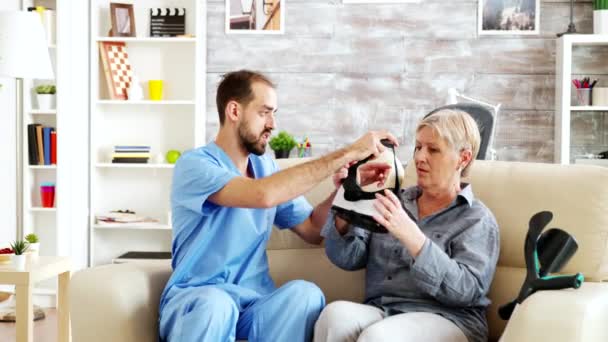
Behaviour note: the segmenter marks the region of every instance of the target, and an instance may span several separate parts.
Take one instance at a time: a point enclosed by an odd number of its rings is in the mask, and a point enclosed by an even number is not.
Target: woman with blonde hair
[[[366,291],[364,304],[342,301],[330,303],[322,312],[315,326],[315,342],[331,341],[439,341],[470,342],[487,341],[488,334],[486,309],[490,302],[487,295],[494,274],[499,253],[499,230],[494,216],[484,204],[474,197],[471,185],[460,181],[462,177],[467,175],[479,150],[480,140],[479,130],[474,120],[465,112],[453,110],[440,110],[422,119],[417,128],[413,162],[416,168],[417,185],[401,190],[399,197],[389,191],[377,196],[374,205],[379,214],[373,218],[388,230],[388,234],[373,233],[350,224],[331,214],[321,234],[326,238],[326,252],[330,260],[340,268],[348,270],[366,269]],[[334,183],[338,187],[346,174],[346,167],[334,175]]]

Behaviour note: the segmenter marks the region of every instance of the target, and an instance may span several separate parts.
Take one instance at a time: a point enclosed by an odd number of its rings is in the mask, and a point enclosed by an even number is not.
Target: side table
[[[68,299],[69,283],[71,272],[71,263],[68,257],[39,256],[28,259],[24,270],[17,270],[11,264],[5,265],[0,265],[0,284],[4,284],[15,285],[16,303],[16,334],[18,342],[33,342],[33,312],[32,289],[37,282],[53,277],[58,277],[57,308],[58,342],[70,342],[69,315],[69,304]]]

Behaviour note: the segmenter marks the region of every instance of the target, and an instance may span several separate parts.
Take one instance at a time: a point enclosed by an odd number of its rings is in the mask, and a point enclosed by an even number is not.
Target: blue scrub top
[[[218,206],[206,199],[221,189],[234,177],[242,176],[232,161],[221,148],[213,142],[205,146],[189,151],[179,158],[174,170],[171,199],[173,223],[172,266],[174,271],[162,293],[160,307],[161,311],[165,302],[170,299],[173,286],[179,288],[208,285],[217,285],[226,289],[230,294],[238,290],[242,296],[244,288],[254,291],[250,294],[265,295],[276,289],[270,276],[266,253],[266,245],[271,233],[273,223],[281,229],[291,228],[299,224],[311,215],[312,207],[304,198],[300,197],[269,209],[256,209]],[[270,157],[249,154],[248,169],[256,179],[268,176],[279,170],[275,162]],[[247,196],[247,189],[242,189],[243,196]]]

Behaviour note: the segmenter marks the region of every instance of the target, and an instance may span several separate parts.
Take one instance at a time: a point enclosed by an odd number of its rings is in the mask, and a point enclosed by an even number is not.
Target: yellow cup
[[[160,101],[163,97],[163,81],[161,80],[150,80],[148,81],[149,89],[149,94],[150,100]]]

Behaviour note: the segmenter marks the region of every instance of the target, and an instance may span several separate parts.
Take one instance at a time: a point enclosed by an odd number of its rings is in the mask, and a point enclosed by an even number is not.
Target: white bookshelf
[[[97,37],[94,41],[124,42],[132,44],[135,43],[165,43],[169,44],[176,43],[196,43],[196,38],[190,38],[186,37],[182,38],[176,37]]]
[[[140,105],[161,106],[170,105],[196,105],[196,102],[193,100],[160,100],[156,101],[150,100],[126,100],[128,101],[120,100],[104,100],[101,99],[96,102],[101,105],[123,105],[127,106]]]
[[[173,169],[175,165],[166,163],[159,163],[137,164],[103,163],[97,163],[96,166],[97,168],[118,169]]]
[[[184,151],[200,145],[205,141],[206,0],[145,0],[125,1],[134,5],[137,37],[106,37],[110,27],[110,0],[92,0],[91,4],[90,55],[91,59],[90,90],[90,202],[89,241],[90,249],[89,262],[91,266],[110,263],[120,255],[128,251],[171,251],[170,190],[174,165],[166,163],[164,156],[168,150]],[[144,100],[115,100],[110,98],[100,61],[98,43],[107,42],[125,42],[130,64],[144,91]],[[149,8],[186,8],[186,33],[193,36],[182,38],[164,38],[149,37]],[[148,164],[116,164],[111,162],[112,151],[115,145],[145,145],[151,147],[151,157]],[[159,221],[154,223],[108,224],[96,222],[95,216],[114,210],[134,210],[138,216],[154,218]],[[149,101],[147,80],[163,79],[163,101]]]
[[[46,213],[56,213],[57,209],[55,208],[36,207],[33,207],[29,209],[31,212]]]
[[[570,35],[566,34],[557,40],[556,59],[556,94],[555,98],[556,102],[555,131],[555,163],[570,164],[572,160],[571,155],[571,116],[573,112],[608,112],[608,106],[573,106],[571,102],[572,82],[573,77],[572,70],[572,52],[574,47],[581,46],[597,46],[608,45],[608,35],[586,34],[576,34]],[[578,158],[575,162],[579,163]]]
[[[56,170],[57,168],[57,166],[55,165],[29,165],[28,167],[33,170]]]
[[[23,214],[23,234],[35,233],[39,236],[41,244],[40,254],[47,256],[70,256],[76,270],[86,264],[87,254],[86,226],[88,222],[87,209],[87,192],[86,155],[88,148],[82,149],[86,142],[88,119],[84,114],[88,109],[88,94],[85,90],[88,83],[87,36],[83,31],[75,30],[74,27],[84,27],[89,5],[85,2],[74,2],[67,0],[20,0],[21,11],[30,7],[41,6],[55,11],[54,39],[48,40],[48,51],[52,64],[55,78],[50,80],[26,79],[23,83],[22,153],[23,157],[22,172]],[[57,165],[29,165],[27,124],[38,123],[44,126],[55,127],[57,134]],[[36,101],[34,87],[42,83],[56,85],[56,108],[48,110],[40,110]],[[53,208],[42,208],[40,198],[40,185],[44,182],[55,182],[55,204]],[[55,303],[56,281],[45,281],[38,284],[34,292],[50,298],[45,299],[45,303]],[[70,153],[62,153],[69,147]],[[73,158],[79,155],[83,158]]]
[[[46,110],[37,109],[33,109],[29,111],[30,116],[31,115],[55,115],[57,114],[57,110],[56,109]]]
[[[96,224],[92,227],[95,229],[125,229],[148,230],[171,230],[171,226],[169,224],[149,223],[141,222],[143,223],[138,223],[130,224],[126,223],[108,224]]]

